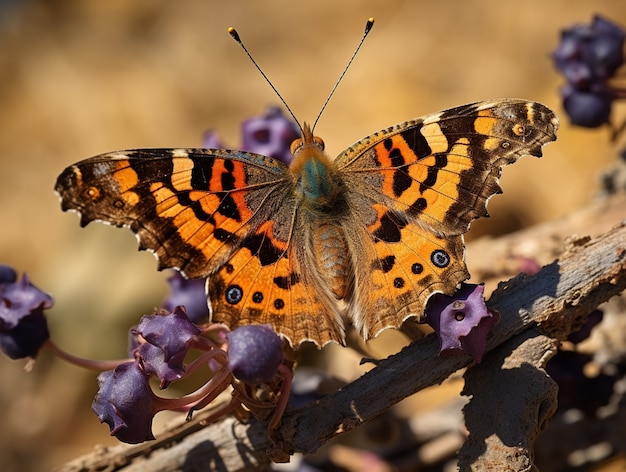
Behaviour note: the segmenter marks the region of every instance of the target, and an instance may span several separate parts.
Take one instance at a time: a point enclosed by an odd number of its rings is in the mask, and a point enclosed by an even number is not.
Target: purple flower
[[[214,130],[210,129],[205,132],[203,139],[202,144],[204,148],[215,149],[223,149],[224,146],[219,138],[218,133]]]
[[[174,311],[175,307],[180,305],[185,307],[186,312],[189,319],[196,323],[201,323],[207,321],[209,313],[208,308],[208,304],[205,289],[206,279],[186,279],[177,271],[172,271],[172,275],[168,279],[171,291],[170,296],[163,302],[163,309],[170,312]]]
[[[228,364],[230,370],[235,377],[245,383],[252,384],[268,383],[273,377],[282,361],[282,342],[280,338],[273,330],[270,325],[246,325],[237,328],[227,334],[229,343],[228,354],[229,359]]]
[[[154,439],[151,429],[153,415],[152,394],[149,384],[149,377],[141,368],[137,362],[130,362],[119,365],[112,371],[103,372],[98,376],[99,390],[91,408],[97,415],[101,423],[107,423],[113,436],[124,442],[134,444],[149,440]]]
[[[619,26],[599,16],[595,16],[590,25],[577,25],[562,31],[560,44],[553,53],[554,66],[564,75],[567,83],[561,90],[565,110],[573,124],[591,128],[598,127],[609,122],[612,101],[623,96],[623,91],[612,87],[607,83],[624,62],[623,49],[625,33]]]
[[[13,359],[36,356],[40,348],[49,337],[47,322],[44,315],[44,309],[52,307],[53,301],[51,297],[33,285],[25,273],[20,281],[16,281],[17,274],[12,268],[5,266],[0,266],[0,348],[8,356]]]
[[[270,106],[263,116],[249,119],[243,122],[242,127],[243,142],[241,150],[272,157],[289,165],[293,157],[290,151],[291,142],[300,137],[300,129],[294,122],[286,117],[278,106]],[[205,133],[202,145],[206,148],[224,148],[216,131],[210,130]]]
[[[143,337],[151,347],[144,345],[139,348],[139,353],[146,372],[156,374],[161,380],[161,387],[165,388],[170,382],[181,377],[184,372],[183,361],[195,336],[199,335],[202,331],[187,317],[184,307],[177,306],[171,314],[163,315],[149,315],[142,317],[135,331]]]
[[[622,64],[624,60],[622,51],[625,37],[624,31],[617,25],[597,15],[595,15],[590,25],[579,24],[561,32],[561,41],[558,48],[553,52],[553,57],[556,67],[565,75],[569,82],[579,86],[589,85],[592,81],[611,77]]]
[[[500,318],[498,313],[487,308],[483,299],[484,285],[463,284],[453,297],[441,294],[436,294],[431,297],[426,309],[426,322],[433,328],[440,338],[441,344],[440,353],[445,354],[453,354],[466,353],[473,357],[476,362],[480,362],[485,351],[487,336],[490,330],[496,325]]]
[[[185,368],[182,361],[178,359],[166,361],[162,349],[149,343],[144,343],[139,347],[138,352],[141,364],[147,374],[154,375],[160,379],[160,388],[165,389],[174,381],[182,378],[185,372]]]
[[[293,156],[290,151],[290,146],[293,141],[300,137],[300,131],[296,124],[284,116],[280,108],[275,107],[269,107],[264,116],[250,119],[245,121],[242,126],[243,142],[242,150],[269,156],[282,161],[288,165],[291,161]]]

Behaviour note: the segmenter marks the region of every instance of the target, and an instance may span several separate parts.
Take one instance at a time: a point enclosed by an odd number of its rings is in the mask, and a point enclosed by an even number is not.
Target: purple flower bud
[[[229,343],[228,354],[229,360],[228,364],[230,370],[235,377],[243,382],[250,384],[258,384],[268,382],[273,378],[282,360],[282,342],[280,338],[273,330],[270,325],[245,325],[237,328],[227,334]]]
[[[166,378],[160,377],[164,386],[182,371],[184,372],[183,362],[193,338],[202,332],[195,324],[190,321],[186,314],[184,307],[177,306],[171,314],[163,315],[148,315],[142,317],[136,331],[150,344],[156,347],[161,351],[162,355],[158,357],[153,350],[148,351],[142,346],[140,350],[140,355],[147,354],[147,358],[143,359],[146,370],[155,374],[166,373]],[[157,364],[161,361],[165,363],[169,369],[162,365]]]
[[[487,308],[483,299],[484,285],[463,284],[453,297],[441,294],[436,294],[431,297],[426,309],[426,322],[433,328],[440,338],[441,344],[440,353],[445,354],[453,354],[466,353],[473,357],[476,362],[480,362],[485,351],[487,336],[490,330],[496,325],[500,318],[498,313]]]
[[[119,365],[112,371],[103,372],[98,376],[99,390],[92,405],[92,409],[97,415],[101,423],[107,423],[113,436],[126,443],[134,444],[149,440],[154,439],[151,429],[154,412],[152,408],[152,393],[150,389],[148,375],[142,370],[137,362],[130,362]]]
[[[12,267],[5,265],[0,265],[0,284],[12,283],[17,280],[17,273]]]
[[[212,130],[207,130],[204,135],[203,140],[203,145],[202,143],[203,148],[214,149],[223,149],[224,147],[220,140],[216,131]]]
[[[0,349],[12,359],[36,356],[40,348],[49,337],[47,322],[44,315],[44,309],[52,307],[53,299],[32,284],[25,273],[20,281],[15,282],[16,276],[15,271],[4,266],[0,271],[0,277],[8,282],[0,283]]]
[[[209,314],[208,305],[205,289],[206,279],[186,279],[177,271],[172,271],[172,276],[167,279],[170,286],[171,292],[170,296],[164,301],[163,308],[170,312],[174,311],[175,307],[181,305],[185,307],[188,318],[196,323],[206,322]]]
[[[242,126],[243,140],[243,150],[269,156],[288,164],[290,163],[293,157],[290,151],[291,142],[300,137],[300,131],[294,122],[287,118],[278,107],[269,107],[265,115],[261,117],[252,118],[243,122]]]
[[[579,126],[590,128],[596,128],[608,123],[610,116],[613,98],[608,92],[594,91],[582,91],[568,85],[561,88],[561,94],[563,98],[563,104],[572,124]]]

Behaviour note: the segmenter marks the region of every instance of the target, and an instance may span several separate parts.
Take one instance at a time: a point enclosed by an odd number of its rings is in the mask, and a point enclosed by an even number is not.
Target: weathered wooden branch
[[[622,223],[598,237],[571,237],[560,257],[533,276],[519,275],[498,285],[487,305],[500,312],[502,319],[491,334],[484,363],[468,371],[465,392],[474,396],[464,413],[470,435],[460,454],[460,465],[463,471],[473,462],[480,461],[499,470],[503,463],[532,470],[532,446],[536,435],[544,426],[554,411],[552,385],[541,369],[560,341],[576,329],[598,305],[626,289],[626,226]],[[165,433],[162,441],[132,447],[124,446],[101,450],[67,464],[59,470],[136,470],[136,466],[152,470],[197,470],[197,463],[215,470],[265,470],[269,460],[286,460],[294,452],[311,453],[334,437],[352,430],[377,416],[404,398],[428,386],[440,383],[453,373],[471,363],[470,357],[438,357],[438,340],[432,335],[408,345],[398,353],[378,362],[372,370],[340,390],[304,407],[285,413],[281,426],[276,432],[276,442],[270,443],[263,423],[253,419],[244,424],[230,417],[202,429],[200,416],[193,423]],[[567,227],[565,234],[597,234],[601,221],[611,214],[609,221],[619,222],[626,218],[626,196],[617,195],[580,212],[578,216],[489,242],[484,250],[483,259],[507,258],[522,246],[541,248],[548,244],[554,248],[563,245],[562,228]],[[546,379],[541,388],[519,395],[520,384]],[[484,409],[498,415],[498,423],[484,424]],[[535,421],[521,425],[518,417],[529,415]],[[488,395],[483,385],[499,390],[499,395]],[[483,383],[498,371],[501,379]],[[511,402],[497,404],[501,396]],[[515,393],[521,398],[516,402],[511,400]]]

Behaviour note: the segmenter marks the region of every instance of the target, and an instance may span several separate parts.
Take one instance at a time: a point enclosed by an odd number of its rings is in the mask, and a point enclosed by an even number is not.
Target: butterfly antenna
[[[354,52],[343,71],[331,90],[315,120],[313,125],[312,130],[314,130],[316,125],[325,109],[338,86],[339,85],[356,56],[374,24],[374,18],[369,18],[366,23],[363,35]]]
[[[275,93],[286,108],[294,120],[297,125],[300,129],[301,133],[304,134],[304,132],[298,120],[295,115],[282,96],[257,63],[248,50],[242,41],[238,33],[234,27],[229,27],[227,31],[230,35],[242,48],[248,57]]]

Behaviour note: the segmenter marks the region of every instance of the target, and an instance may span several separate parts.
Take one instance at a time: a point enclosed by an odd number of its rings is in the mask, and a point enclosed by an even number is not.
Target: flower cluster
[[[131,330],[129,359],[114,361],[96,361],[79,358],[63,351],[50,340],[44,310],[52,306],[52,298],[33,285],[25,274],[19,281],[15,271],[10,267],[0,265],[0,349],[12,359],[36,357],[40,349],[45,346],[56,355],[78,366],[103,371],[98,377],[99,390],[92,406],[100,421],[108,424],[113,435],[123,442],[136,443],[152,439],[152,421],[155,414],[164,410],[186,411],[189,415],[210,403],[222,392],[232,385],[234,397],[228,405],[214,414],[210,419],[215,419],[224,414],[237,411],[242,404],[253,414],[263,419],[271,416],[270,431],[277,426],[288,400],[291,383],[291,363],[283,358],[283,340],[267,325],[246,326],[230,331],[223,325],[192,322],[183,306],[176,306],[171,310],[160,309],[154,314],[142,317],[138,325]],[[160,388],[165,389],[174,382],[197,373],[204,365],[210,372],[208,380],[196,391],[178,398],[163,398],[154,393],[150,385],[151,378],[158,379]],[[201,304],[208,310],[203,285],[175,277],[169,278],[172,292],[163,305],[167,306],[174,300],[185,300],[202,315]],[[199,353],[193,360],[186,362],[191,349]],[[263,389],[263,395],[259,396],[258,389]]]
[[[556,67],[564,76],[567,84],[560,89],[564,107],[572,123],[579,126],[593,128],[609,123],[612,104],[615,99],[626,97],[626,90],[613,87],[609,82],[624,62],[623,48],[625,33],[621,27],[600,16],[595,16],[590,25],[579,24],[562,31],[560,44],[553,53],[553,59]]]
[[[99,390],[92,406],[100,421],[108,424],[112,435],[127,443],[137,443],[152,439],[152,420],[155,414],[164,410],[185,411],[189,414],[208,405],[230,385],[236,390],[233,400],[222,410],[215,414],[213,419],[233,411],[242,404],[255,415],[265,419],[269,411],[276,416],[272,423],[276,425],[286,405],[291,379],[291,366],[283,363],[283,343],[277,334],[267,325],[244,326],[231,332],[224,326],[213,324],[197,325],[190,320],[183,306],[177,306],[172,313],[162,312],[142,317],[137,327],[131,331],[137,340],[132,360],[120,361],[115,368],[101,373],[98,378]],[[157,378],[162,390],[174,382],[196,373],[202,367],[208,367],[211,372],[210,378],[198,390],[178,398],[163,398],[153,392],[150,386],[150,378]],[[259,400],[255,395],[256,386],[266,385],[272,394],[270,399]],[[185,362],[191,348],[200,354],[189,362]]]

